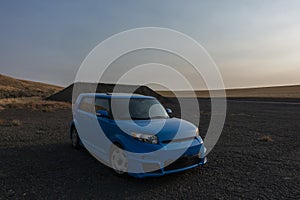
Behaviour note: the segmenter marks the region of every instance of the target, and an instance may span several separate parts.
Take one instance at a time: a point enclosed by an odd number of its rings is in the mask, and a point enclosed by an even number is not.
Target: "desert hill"
[[[24,80],[22,80],[14,78],[4,75],[0,74],[0,99],[5,98],[31,97],[35,96],[38,97],[46,97],[51,95],[56,92],[60,91],[63,88],[58,86],[43,83]]]
[[[116,85],[114,84],[98,83],[76,83],[64,88],[58,86],[37,82],[17,79],[4,75],[0,74],[0,99],[5,98],[32,97],[40,97],[49,100],[70,102],[72,101],[72,97],[74,85],[81,91],[78,93],[84,92],[86,93],[95,91],[90,91],[90,88],[97,88],[96,92],[106,93],[109,92],[113,92]],[[227,97],[232,98],[282,98],[289,99],[295,98],[300,99],[300,85],[294,85],[290,86],[279,86],[269,87],[251,88],[231,89],[227,89],[226,92]],[[118,92],[123,92],[125,93],[134,91],[134,93],[156,97],[157,99],[162,101],[166,101],[166,97],[174,97],[174,93],[170,91],[155,91],[150,88],[146,86],[124,85],[117,85]],[[204,90],[202,91],[195,91],[197,97],[204,98],[209,98],[209,92]],[[177,91],[176,94],[180,97],[190,97],[192,93],[191,91]],[[79,94],[75,94],[76,96]]]
[[[147,86],[125,85],[118,84],[118,85],[113,84],[101,83],[88,83],[78,82],[80,83],[76,83],[72,84],[64,89],[46,98],[48,100],[72,102],[73,89],[74,87],[79,91],[74,92],[75,98],[76,99],[79,94],[82,93],[93,93],[95,92],[94,88],[95,88],[97,93],[109,93],[113,92],[124,93],[132,93],[150,96],[152,96],[156,98],[160,101],[169,101],[159,94],[148,87]]]
[[[279,86],[269,87],[251,88],[231,89],[227,89],[226,92],[226,96],[229,98],[283,98],[287,99],[292,98],[300,98],[300,85],[294,85],[290,86]],[[192,92],[190,91],[177,91],[176,94],[180,97],[188,97],[192,96]],[[197,91],[194,93],[198,96],[196,97],[204,98],[208,98],[209,96],[209,92],[207,91]],[[167,91],[156,91],[161,95],[167,97],[174,97],[174,93]]]

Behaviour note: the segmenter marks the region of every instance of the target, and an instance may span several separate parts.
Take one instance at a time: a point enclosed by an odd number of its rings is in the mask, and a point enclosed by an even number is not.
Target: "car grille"
[[[143,167],[144,172],[148,173],[152,173],[154,174],[158,173],[162,173],[162,170],[161,170],[159,165],[154,163],[143,163],[142,167]],[[153,171],[154,170],[156,171]]]
[[[170,162],[172,161],[166,161],[164,164],[165,167],[164,168],[165,171],[175,170],[178,169],[190,166],[200,163],[201,160],[200,159],[198,155],[193,155],[195,156],[185,156],[181,157],[172,163]]]

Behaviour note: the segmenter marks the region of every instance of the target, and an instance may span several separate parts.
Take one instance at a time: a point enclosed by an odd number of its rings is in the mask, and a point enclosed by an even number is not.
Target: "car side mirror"
[[[97,116],[100,117],[104,117],[108,118],[109,116],[107,111],[105,110],[98,110],[96,113]]]
[[[166,108],[166,111],[170,117],[173,117],[173,113],[172,109],[168,108]]]

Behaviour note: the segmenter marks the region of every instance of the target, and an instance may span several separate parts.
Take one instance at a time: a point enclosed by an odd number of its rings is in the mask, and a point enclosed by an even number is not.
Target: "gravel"
[[[208,156],[208,162],[205,166],[177,174],[173,174],[157,178],[138,179],[130,177],[118,177],[113,174],[112,170],[100,163],[84,149],[76,150],[71,147],[67,132],[68,124],[72,117],[70,109],[63,109],[52,112],[43,112],[26,110],[8,109],[0,111],[0,118],[7,121],[18,120],[22,123],[17,126],[0,126],[0,199],[133,199],[285,199],[300,199],[300,106],[296,104],[271,104],[244,102],[233,102],[229,101],[226,122],[221,136],[216,146]],[[202,136],[205,136],[210,117],[209,102],[205,100],[201,101],[201,116],[200,129]],[[192,115],[183,117],[193,121]],[[261,140],[262,137],[268,137],[272,140]]]

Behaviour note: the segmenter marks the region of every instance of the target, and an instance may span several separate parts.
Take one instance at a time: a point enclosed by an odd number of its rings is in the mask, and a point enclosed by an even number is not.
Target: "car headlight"
[[[196,132],[196,137],[200,136],[199,135],[199,129],[197,127]]]
[[[146,134],[140,133],[132,132],[132,136],[133,138],[143,142],[145,142],[153,144],[157,144],[158,142],[157,136],[153,135]]]

